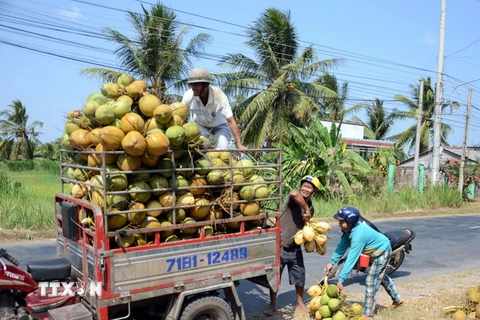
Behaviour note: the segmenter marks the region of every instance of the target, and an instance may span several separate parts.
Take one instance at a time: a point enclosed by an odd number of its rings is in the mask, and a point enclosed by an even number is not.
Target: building
[[[450,146],[440,146],[440,154],[439,158],[440,164],[443,164],[450,160],[456,160],[461,161],[462,147]],[[465,159],[465,165],[474,164],[480,161],[480,146],[473,146],[471,147],[467,147],[467,151]],[[423,164],[426,169],[431,169],[433,153],[431,148],[430,150],[419,155],[419,164]],[[412,157],[406,160],[405,160],[398,165],[401,167],[414,167],[414,157]]]

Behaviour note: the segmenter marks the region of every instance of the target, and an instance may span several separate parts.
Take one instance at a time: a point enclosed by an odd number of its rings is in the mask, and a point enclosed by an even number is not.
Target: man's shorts
[[[304,287],[305,283],[305,267],[304,263],[302,250],[300,246],[293,248],[282,248],[281,257],[280,276],[281,276],[286,265],[288,267],[289,281],[290,285]]]

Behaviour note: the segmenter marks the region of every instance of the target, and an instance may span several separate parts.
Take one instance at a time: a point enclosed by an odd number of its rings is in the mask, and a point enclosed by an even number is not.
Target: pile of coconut
[[[346,295],[343,291],[339,291],[335,284],[328,284],[328,280],[326,277],[323,285],[315,285],[310,287],[307,292],[311,298],[309,305],[309,311],[312,316],[315,316],[315,319],[332,320],[345,320],[349,319],[354,320],[359,320],[363,319],[363,309],[361,305],[356,303],[349,305],[346,302]]]
[[[110,82],[102,85],[101,91],[89,95],[81,110],[73,110],[68,113],[61,145],[68,151],[62,153],[62,177],[64,193],[92,202],[101,208],[106,218],[106,232],[118,230],[125,231],[111,243],[127,247],[134,245],[146,245],[157,241],[166,242],[201,236],[206,237],[219,233],[238,232],[242,224],[231,220],[227,223],[219,224],[215,223],[198,229],[198,222],[240,217],[256,217],[248,221],[246,228],[253,229],[263,224],[263,204],[268,203],[268,207],[278,209],[280,159],[265,151],[257,158],[247,152],[209,150],[211,140],[200,136],[200,129],[196,122],[188,122],[189,110],[187,106],[179,102],[164,104],[154,95],[149,93],[147,83],[135,79],[123,73],[116,83]],[[95,219],[90,215],[81,218],[83,226],[95,229]],[[161,233],[149,231],[153,228],[160,229]],[[156,234],[160,234],[160,239],[155,239]]]
[[[294,238],[294,242],[298,245],[304,245],[305,251],[309,253],[315,251],[319,254],[322,255],[326,254],[327,250],[327,244],[328,238],[326,233],[331,230],[331,225],[324,221],[315,221],[311,220],[305,224],[302,230],[300,230],[295,234]]]
[[[476,319],[480,319],[480,285],[477,287],[471,287],[466,290],[466,304],[459,306],[451,306],[444,308],[444,314],[450,317],[455,320]]]

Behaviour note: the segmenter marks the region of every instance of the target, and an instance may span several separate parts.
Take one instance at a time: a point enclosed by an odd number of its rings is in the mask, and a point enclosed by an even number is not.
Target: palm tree
[[[162,102],[168,103],[173,99],[167,94],[167,90],[172,87],[181,87],[186,76],[193,66],[193,58],[199,58],[211,37],[207,34],[201,33],[192,37],[184,49],[182,47],[183,40],[187,33],[189,27],[178,22],[174,12],[158,2],[148,10],[142,5],[142,13],[127,12],[128,16],[136,34],[132,39],[117,31],[106,27],[105,32],[108,40],[118,45],[116,52],[117,56],[120,60],[120,69],[138,79],[144,80],[151,86],[150,91],[159,97]],[[82,74],[98,78],[106,82],[111,81],[116,81],[122,72],[100,68],[89,68],[82,70]]]
[[[344,117],[361,109],[366,104],[363,102],[359,103],[345,110],[345,104],[348,98],[348,82],[344,82],[341,86],[336,78],[337,77],[329,73],[325,73],[316,80],[316,83],[331,90],[336,93],[337,93],[338,97],[331,98],[327,97],[319,97],[319,103],[323,108],[325,114],[324,118],[336,121],[342,121]]]
[[[27,126],[28,116],[26,112],[26,108],[20,100],[16,99],[8,106],[12,110],[4,110],[0,111],[0,117],[4,117],[6,119],[0,119],[0,136],[1,140],[0,145],[0,154],[1,158],[11,160],[23,160],[32,159],[33,157],[34,144],[36,143],[40,144],[40,142],[37,138],[40,133],[36,131],[36,127],[43,127],[43,122],[35,121],[31,124]]]
[[[240,53],[229,53],[221,59],[221,65],[227,66],[236,71],[222,75],[224,82],[223,86],[227,94],[235,95],[242,94],[248,98],[238,105],[234,110],[237,120],[242,128],[242,136],[244,143],[254,147],[270,146],[273,141],[281,141],[288,128],[288,124],[304,125],[312,116],[319,114],[319,109],[312,96],[338,97],[335,92],[316,83],[309,82],[312,76],[338,63],[338,59],[318,60],[316,54],[311,46],[305,48],[302,52],[298,54],[299,49],[297,32],[291,21],[289,11],[283,12],[277,9],[269,8],[253,24],[247,31],[248,40],[245,44],[254,50],[257,61]]]
[[[411,90],[412,100],[402,95],[396,95],[394,99],[401,102],[407,106],[408,110],[406,111],[398,111],[393,115],[393,119],[411,119],[415,122],[403,132],[386,138],[388,139],[396,141],[396,147],[403,149],[408,145],[408,152],[415,150],[417,123],[416,121],[419,108],[419,89],[417,85],[410,85]],[[420,79],[424,81],[423,101],[420,140],[420,148],[419,152],[422,153],[429,150],[433,137],[433,129],[435,102],[435,93],[433,89],[430,77],[426,79]],[[447,138],[449,134],[453,132],[452,128],[448,125],[444,123],[440,123],[440,133],[441,145],[448,145]],[[444,103],[441,107],[442,111],[448,107],[459,105],[454,102],[452,103]]]
[[[394,122],[394,117],[393,115],[396,111],[390,114],[386,113],[383,105],[383,101],[376,99],[375,101],[365,107],[366,110],[367,120],[366,122],[357,117],[353,117],[352,121],[362,124],[364,127],[364,138],[369,139],[377,140],[381,140],[385,139],[388,132],[392,129]]]

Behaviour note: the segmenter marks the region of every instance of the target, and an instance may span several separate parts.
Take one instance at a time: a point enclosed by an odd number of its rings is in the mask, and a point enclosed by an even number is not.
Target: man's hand
[[[246,150],[248,149],[246,146],[241,143],[237,143],[237,149]]]
[[[343,291],[343,283],[342,282],[338,282],[337,285],[337,287],[339,291]]]
[[[325,268],[324,271],[324,276],[328,276],[331,272],[333,268],[333,265],[329,263]]]
[[[303,216],[303,220],[305,221],[309,221],[311,217],[311,213],[310,210],[305,210]]]

